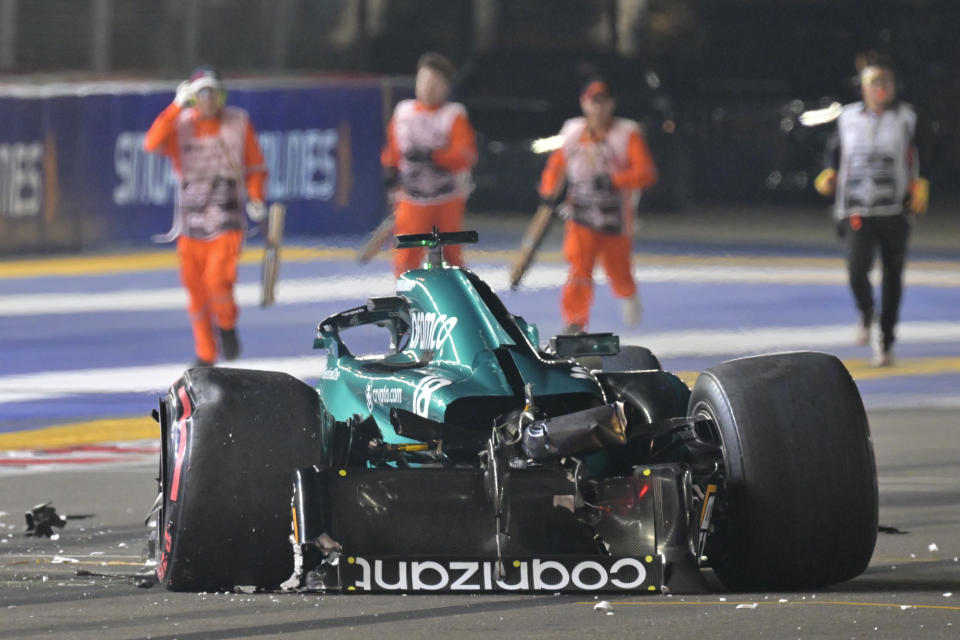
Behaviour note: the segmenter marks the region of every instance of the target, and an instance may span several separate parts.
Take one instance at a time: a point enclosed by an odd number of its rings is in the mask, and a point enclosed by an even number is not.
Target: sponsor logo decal
[[[450,385],[451,381],[438,376],[428,375],[421,379],[414,390],[413,399],[413,412],[422,417],[428,417],[431,398],[434,392],[443,387]]]
[[[366,404],[369,411],[372,411],[375,405],[392,404],[398,404],[402,403],[402,388],[398,387],[384,387],[374,388],[372,381],[367,384],[365,392]]]
[[[345,317],[354,316],[366,312],[367,310],[366,306],[361,306],[363,307],[358,307],[344,311],[339,314],[341,317]]]
[[[583,379],[591,379],[594,377],[590,374],[589,370],[582,366],[577,365],[572,367],[570,373],[571,377]]]
[[[340,369],[331,369],[325,368],[319,372],[318,379],[329,380],[335,381],[339,379],[340,375]]]
[[[410,349],[440,350],[451,337],[454,328],[458,322],[458,317],[432,312],[413,311],[411,319],[411,336],[409,345]]]
[[[349,557],[341,566],[343,585],[350,591],[528,591],[630,591],[659,589],[659,556],[648,556],[644,559],[633,557],[614,558],[610,557],[589,558],[585,557],[541,558],[505,561],[505,575],[497,576],[495,560],[414,559],[404,560]]]
[[[258,141],[262,150],[269,177],[268,191],[273,200],[310,200],[331,201],[337,194],[337,169],[342,147],[338,129],[297,129],[258,132]],[[113,192],[113,200],[115,205],[160,205],[172,202],[177,181],[168,159],[145,151],[143,147],[144,131],[124,131],[118,134],[114,144],[114,170],[118,183]],[[28,147],[24,158],[39,169],[40,165],[38,152]],[[0,145],[0,180],[2,180],[2,159],[5,145]],[[31,166],[17,159],[18,163],[28,170]]]
[[[42,212],[44,184],[43,180],[44,146],[42,140],[23,143],[0,143],[0,216],[15,218],[37,216]]]
[[[172,548],[172,541],[170,529],[172,523],[168,523],[164,533],[164,537],[161,549],[161,557],[156,570],[158,579],[162,581],[164,579],[169,563],[169,558]]]
[[[339,133],[337,129],[297,129],[278,131],[263,131],[258,133],[258,138],[268,170],[269,182],[267,190],[272,199],[332,200],[336,194],[338,161],[340,152]]]
[[[173,475],[170,492],[170,502],[177,502],[181,481],[181,477],[189,433],[192,423],[192,406],[185,387],[181,386],[177,390],[182,409],[182,414],[176,429],[172,434],[176,449]]]

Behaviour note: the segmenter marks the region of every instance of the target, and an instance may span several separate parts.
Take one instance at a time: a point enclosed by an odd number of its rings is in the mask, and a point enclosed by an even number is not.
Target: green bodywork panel
[[[373,300],[367,305],[332,316],[320,323],[315,347],[326,350],[326,364],[316,388],[326,411],[337,421],[373,416],[388,443],[412,442],[397,435],[390,422],[390,410],[395,407],[438,422],[447,422],[449,405],[459,400],[477,399],[470,407],[471,428],[490,429],[495,414],[507,407],[520,411],[523,407],[523,385],[532,384],[533,396],[589,394],[603,402],[603,392],[595,379],[582,367],[571,360],[545,360],[538,351],[536,327],[508,313],[490,289],[471,273],[461,268],[433,268],[408,271],[397,280],[397,298],[387,299],[381,312]],[[392,325],[399,349],[381,355],[354,357],[340,338],[340,331],[364,324],[377,324],[389,331]],[[457,417],[463,425],[462,411]]]

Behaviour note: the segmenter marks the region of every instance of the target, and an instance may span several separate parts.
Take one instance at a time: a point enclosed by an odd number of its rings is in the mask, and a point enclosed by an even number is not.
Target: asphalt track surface
[[[876,369],[869,365],[869,350],[852,346],[853,312],[837,252],[826,243],[771,243],[753,230],[752,235],[721,228],[722,243],[661,237],[638,241],[637,273],[647,313],[639,329],[624,328],[606,285],[597,288],[593,329],[621,332],[626,342],[652,346],[667,367],[692,382],[698,371],[722,360],[755,352],[811,348],[838,354],[852,371],[867,405],[878,463],[883,532],[868,572],[853,581],[817,592],[756,594],[715,593],[695,595],[612,597],[608,611],[597,610],[594,596],[307,596],[284,594],[177,594],[134,586],[128,577],[138,569],[145,533],[142,520],[154,496],[157,449],[155,425],[145,416],[191,358],[191,346],[172,254],[168,251],[5,262],[0,269],[0,638],[54,637],[167,638],[313,637],[323,632],[349,637],[563,637],[602,633],[605,637],[950,638],[960,637],[960,449],[956,436],[960,373],[960,254],[934,242],[922,244],[911,259],[896,368]],[[257,247],[247,253],[240,274],[242,366],[288,370],[309,381],[316,367],[309,351],[317,321],[373,295],[390,293],[389,267],[385,259],[360,268],[350,259],[349,238],[330,244],[300,244],[285,251],[278,305],[266,310],[256,307]],[[539,325],[544,338],[559,329],[557,297],[564,275],[555,236],[521,292],[501,292],[507,307]],[[516,244],[516,231],[494,221],[484,230],[478,250],[468,254],[471,266],[497,289],[503,286],[508,249]],[[23,511],[47,500],[70,518],[57,540],[24,537]],[[359,336],[359,346],[378,347],[375,336]]]

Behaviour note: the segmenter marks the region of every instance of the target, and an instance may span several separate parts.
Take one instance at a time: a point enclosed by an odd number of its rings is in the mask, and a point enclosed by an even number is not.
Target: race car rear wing
[[[442,245],[477,243],[479,234],[475,231],[442,232],[435,226],[431,233],[398,235],[396,239],[398,249],[420,248],[427,248],[428,250],[424,268],[428,269],[437,268],[443,266],[442,255]]]
[[[615,355],[620,352],[620,337],[612,333],[592,333],[590,334],[556,335],[550,339],[548,351],[558,358],[567,358],[581,356],[600,356]]]

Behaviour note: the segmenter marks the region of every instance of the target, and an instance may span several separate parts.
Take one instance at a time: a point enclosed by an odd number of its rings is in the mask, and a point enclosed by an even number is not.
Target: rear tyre
[[[843,364],[836,357],[820,353],[790,353],[747,358],[726,362],[704,372],[693,386],[689,414],[712,420],[724,452],[726,501],[713,519],[717,528],[709,543],[706,554],[718,578],[731,590],[789,590],[818,587],[854,578],[866,569],[877,539],[878,505],[875,463],[867,420],[858,390]]]
[[[158,580],[169,589],[179,591],[205,591],[228,590],[241,584],[274,590],[293,572],[293,555],[289,538],[291,530],[290,483],[294,469],[320,461],[319,401],[314,389],[284,373],[220,368],[191,368],[171,387],[166,399],[161,466],[162,504],[158,526],[160,555],[157,567]]]

